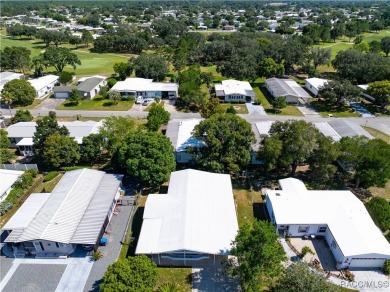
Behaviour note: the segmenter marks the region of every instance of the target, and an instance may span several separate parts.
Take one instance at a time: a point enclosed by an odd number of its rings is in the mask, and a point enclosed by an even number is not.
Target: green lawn
[[[31,105],[25,106],[14,107],[13,109],[19,110],[24,109],[34,109],[46,99],[48,98],[46,96],[45,98],[39,99],[34,99],[33,103]]]
[[[102,75],[109,76],[114,73],[113,68],[114,63],[121,62],[125,62],[133,55],[127,54],[115,54],[107,53],[103,54],[91,53],[88,48],[76,48],[68,44],[65,44],[61,47],[67,47],[72,49],[74,53],[78,56],[82,64],[82,65],[77,66],[76,70],[69,66],[65,66],[65,71],[75,72],[77,77],[95,75]],[[3,49],[8,46],[20,46],[25,47],[31,50],[31,56],[33,57],[38,55],[45,50],[46,46],[40,40],[32,39],[34,40],[14,38],[14,39],[4,36],[5,31],[3,30],[0,36],[0,49]],[[49,67],[46,71],[50,72],[54,71],[54,68]]]
[[[47,193],[52,192],[52,191],[62,177],[63,175],[61,172],[60,174],[50,181],[46,182],[44,182],[37,187],[34,191],[34,193]]]
[[[358,117],[361,115],[360,114],[349,107],[345,106],[346,107],[340,108],[330,109],[324,102],[318,101],[313,101],[309,104],[316,110],[324,117],[329,117],[329,115],[333,115],[333,117]]]
[[[390,136],[376,129],[370,127],[364,126],[362,126],[366,131],[374,137],[377,138],[381,139],[390,144]]]
[[[299,111],[297,107],[293,105],[288,105],[284,108],[278,113],[273,109],[268,99],[272,97],[266,97],[268,94],[264,88],[260,89],[257,84],[252,84],[252,86],[257,96],[261,101],[261,105],[262,105],[267,113],[268,114],[273,114],[289,116],[303,116],[303,114]]]
[[[55,109],[60,110],[79,110],[112,111],[125,111],[130,110],[134,103],[134,99],[133,101],[117,101],[117,105],[114,105],[114,101],[110,100],[103,99],[93,99],[91,100],[83,100],[76,106],[71,102],[65,102],[60,105]]]
[[[158,270],[158,281],[156,287],[156,289],[161,285],[165,283],[170,282],[178,284],[181,288],[181,291],[191,291],[192,287],[192,269],[190,268],[177,268],[159,267]]]
[[[226,110],[231,106],[233,106],[236,111],[237,114],[248,114],[248,110],[245,104],[234,104],[228,103],[224,103],[220,105]]]

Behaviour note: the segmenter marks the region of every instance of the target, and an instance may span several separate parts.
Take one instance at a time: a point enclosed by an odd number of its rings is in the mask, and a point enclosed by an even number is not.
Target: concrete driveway
[[[259,113],[257,114],[263,115],[267,115],[267,113],[265,111],[263,106],[259,105],[255,105],[251,103],[246,103],[247,108],[248,110],[248,114]]]
[[[177,112],[175,105],[175,100],[164,100],[164,106],[165,110],[171,113],[176,112]]]
[[[390,279],[380,271],[368,271],[370,270],[362,271],[358,271],[350,270],[355,276],[355,280],[351,282],[330,276],[329,280],[335,284],[345,288],[366,292],[382,292],[389,291],[390,285]]]
[[[55,110],[59,105],[63,103],[66,99],[65,99],[48,98],[45,100],[40,104],[36,107],[36,109],[41,110]]]

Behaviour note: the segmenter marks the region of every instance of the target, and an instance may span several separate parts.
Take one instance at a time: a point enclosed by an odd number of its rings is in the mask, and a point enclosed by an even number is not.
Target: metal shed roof
[[[34,217],[27,225],[27,219],[23,219],[23,212],[18,212],[11,218],[15,217],[14,221],[20,220],[21,221],[26,220],[24,224],[23,232],[19,234],[17,238],[11,237],[4,240],[7,242],[21,242],[39,239],[65,243],[94,244],[99,236],[102,226],[120,185],[123,176],[119,175],[107,174],[101,171],[89,169],[83,169],[67,172],[41,207]],[[27,207],[32,204],[30,201],[26,201]]]

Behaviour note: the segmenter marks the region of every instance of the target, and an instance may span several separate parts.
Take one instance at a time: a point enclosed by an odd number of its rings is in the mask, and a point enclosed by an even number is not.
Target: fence
[[[25,170],[34,169],[38,171],[39,171],[37,165],[35,164],[1,164],[0,167],[0,169],[13,170],[17,170],[21,171]]]

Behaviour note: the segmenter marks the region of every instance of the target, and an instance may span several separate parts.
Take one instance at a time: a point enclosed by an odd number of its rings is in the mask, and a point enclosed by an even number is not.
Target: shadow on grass
[[[102,106],[107,107],[111,107],[109,106],[117,105],[112,101],[106,101],[102,103]]]
[[[323,100],[315,100],[317,101],[312,101],[310,104],[316,111],[321,112],[331,112],[335,113],[350,112],[352,113],[356,111],[355,110],[345,105],[339,105],[339,106],[332,104],[330,104]]]
[[[267,212],[265,203],[253,203],[253,214],[254,216],[257,220],[261,220],[270,221],[270,220],[269,216]]]
[[[133,217],[133,218],[131,226],[131,232],[133,240],[131,242],[128,249],[126,257],[133,256],[135,255],[135,252],[138,241],[139,235],[140,235],[143,218],[144,211],[144,207],[138,207]]]

